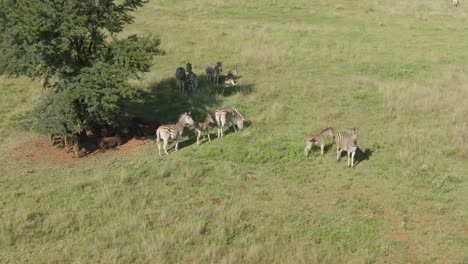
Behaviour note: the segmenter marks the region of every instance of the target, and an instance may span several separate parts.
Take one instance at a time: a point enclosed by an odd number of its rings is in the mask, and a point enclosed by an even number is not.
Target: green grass
[[[49,262],[248,263],[467,263],[468,217],[468,132],[466,99],[468,95],[468,37],[465,33],[468,10],[464,4],[454,9],[449,1],[410,1],[403,3],[387,0],[373,1],[222,1],[166,1],[152,1],[136,13],[136,23],[127,27],[124,34],[160,34],[167,55],[156,58],[152,72],[135,85],[151,93],[147,98],[129,103],[130,113],[172,123],[180,112],[191,110],[200,122],[205,113],[225,104],[239,107],[253,123],[241,133],[229,133],[223,138],[196,147],[193,132],[187,132],[180,150],[160,159],[155,144],[145,144],[126,151],[113,151],[71,162],[50,158],[38,149],[35,142],[47,139],[29,131],[25,114],[32,109],[40,93],[40,82],[23,79],[0,78],[0,262]],[[224,97],[203,80],[199,96],[180,95],[172,90],[175,68],[191,62],[196,73],[204,73],[204,64],[222,60],[226,71],[237,65],[241,75],[240,92],[228,91]],[[329,147],[324,158],[315,147],[308,158],[303,157],[304,137],[329,126],[339,129],[358,127],[360,148],[366,153],[354,169],[346,168],[346,157],[337,163],[333,147]]]

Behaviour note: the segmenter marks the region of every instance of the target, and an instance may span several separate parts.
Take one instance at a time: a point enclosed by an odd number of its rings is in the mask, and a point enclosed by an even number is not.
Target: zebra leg
[[[199,140],[201,135],[201,131],[197,130],[197,145],[201,145],[200,144]]]
[[[324,154],[324,146],[326,145],[322,144],[321,145],[321,155],[323,158]]]
[[[350,151],[347,151],[347,166],[350,167],[350,160],[351,162],[350,157],[350,153],[351,155]]]
[[[161,143],[159,139],[160,138],[158,138],[156,143],[158,148],[159,156],[163,156],[161,154]]]
[[[352,152],[351,155],[351,159],[352,157],[351,162],[351,167],[354,168],[354,160],[355,152]]]
[[[164,152],[165,150],[166,155],[170,155],[169,154],[167,150],[167,148],[168,140],[164,140],[163,146]]]
[[[307,157],[309,156],[309,152],[310,152],[312,146],[311,144],[307,144],[304,150],[304,154],[306,158]]]
[[[341,152],[342,150],[341,149],[337,147],[337,161],[339,161],[341,157]]]

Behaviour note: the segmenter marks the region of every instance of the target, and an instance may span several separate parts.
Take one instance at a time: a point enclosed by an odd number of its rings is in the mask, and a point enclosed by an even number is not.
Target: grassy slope
[[[419,1],[397,5],[392,1],[310,1],[151,1],[137,13],[136,23],[128,27],[126,33],[158,33],[168,54],[156,59],[154,70],[138,85],[155,91],[156,97],[132,105],[132,111],[165,121],[173,120],[176,114],[166,114],[167,108],[181,111],[191,107],[199,115],[220,105],[238,105],[253,122],[243,133],[235,133],[200,147],[186,143],[180,152],[159,159],[154,144],[143,145],[133,153],[108,155],[100,159],[84,159],[70,164],[53,161],[17,159],[19,146],[37,136],[10,127],[36,100],[39,85],[25,80],[1,79],[0,130],[0,259],[8,261],[63,262],[127,261],[150,262],[248,262],[252,263],[317,262],[468,262],[468,202],[465,195],[468,191],[467,82],[468,37],[466,32],[467,7],[451,8],[450,3]],[[213,96],[206,84],[200,97],[183,97],[177,102],[165,104],[167,82],[176,67],[190,61],[198,74],[203,71],[202,64],[222,60],[227,68],[237,65],[241,73],[242,92],[228,96]],[[322,159],[315,148],[310,158],[305,159],[302,153],[304,136],[328,126],[339,128],[359,127],[361,148],[370,156],[352,170],[335,161],[334,146]]]

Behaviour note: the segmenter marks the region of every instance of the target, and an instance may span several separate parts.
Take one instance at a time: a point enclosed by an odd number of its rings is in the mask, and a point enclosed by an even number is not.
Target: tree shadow
[[[211,113],[214,117],[214,111],[222,105],[224,98],[233,95],[234,91],[225,90],[224,93],[220,93],[221,89],[225,85],[221,76],[218,85],[214,84],[212,80],[208,80],[206,75],[200,75],[199,78],[197,91],[190,91],[187,83],[182,91],[177,88],[175,77],[163,79],[163,81],[152,83],[147,87],[147,92],[137,99],[133,100],[127,105],[126,112],[126,116],[140,118],[147,120],[156,120],[160,124],[175,124],[180,114],[186,112],[190,112],[195,122],[203,122],[207,113]],[[180,148],[196,143],[196,136],[191,127],[186,129],[183,136],[190,139],[178,142]],[[254,87],[251,83],[240,87],[239,91],[245,94],[251,93]],[[212,141],[216,136],[216,131],[214,136],[210,134]],[[214,132],[212,127],[211,132]],[[192,130],[191,132],[186,130]]]

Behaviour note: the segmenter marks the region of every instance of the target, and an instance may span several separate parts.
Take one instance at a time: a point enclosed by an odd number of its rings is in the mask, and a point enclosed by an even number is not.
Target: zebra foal
[[[237,131],[235,127],[235,124],[241,130],[243,130],[244,124],[246,120],[245,116],[240,111],[235,108],[231,107],[227,107],[216,110],[215,115],[215,117],[218,129],[217,137],[223,137],[223,128],[227,123],[229,126],[229,122],[233,126],[235,131]]]
[[[222,62],[217,62],[216,64],[212,64],[212,63],[206,65],[206,67],[205,71],[209,80],[213,79],[214,84],[218,84],[219,80],[219,77],[222,71]]]
[[[200,141],[199,140],[202,134],[204,139],[207,133],[208,136],[208,140],[211,141],[210,137],[209,128],[210,124],[214,124],[215,122],[213,118],[210,114],[207,114],[203,123],[195,123],[194,125],[197,135],[197,145],[200,145]]]
[[[320,145],[321,151],[321,156],[325,155],[324,154],[324,149],[326,141],[329,136],[331,137],[335,136],[333,134],[333,128],[326,128],[321,131],[318,135],[309,136],[306,140],[306,145],[304,149],[304,154],[307,158],[309,154],[309,153],[313,146],[314,145]]]
[[[354,165],[354,158],[357,148],[358,148],[357,143],[357,129],[355,128],[354,127],[351,133],[344,131],[339,132],[335,136],[335,141],[337,149],[337,161],[339,161],[341,157],[341,153],[343,150],[348,152],[347,153],[347,167],[351,166],[353,169]]]
[[[184,113],[180,115],[177,123],[172,125],[163,125],[156,129],[156,134],[157,138],[156,143],[158,147],[158,152],[161,157],[161,141],[163,141],[163,148],[166,155],[169,155],[167,151],[167,145],[169,140],[175,140],[176,142],[175,147],[175,151],[179,150],[178,149],[178,145],[179,141],[182,136],[184,128],[187,124],[192,125],[195,123],[189,113]]]

